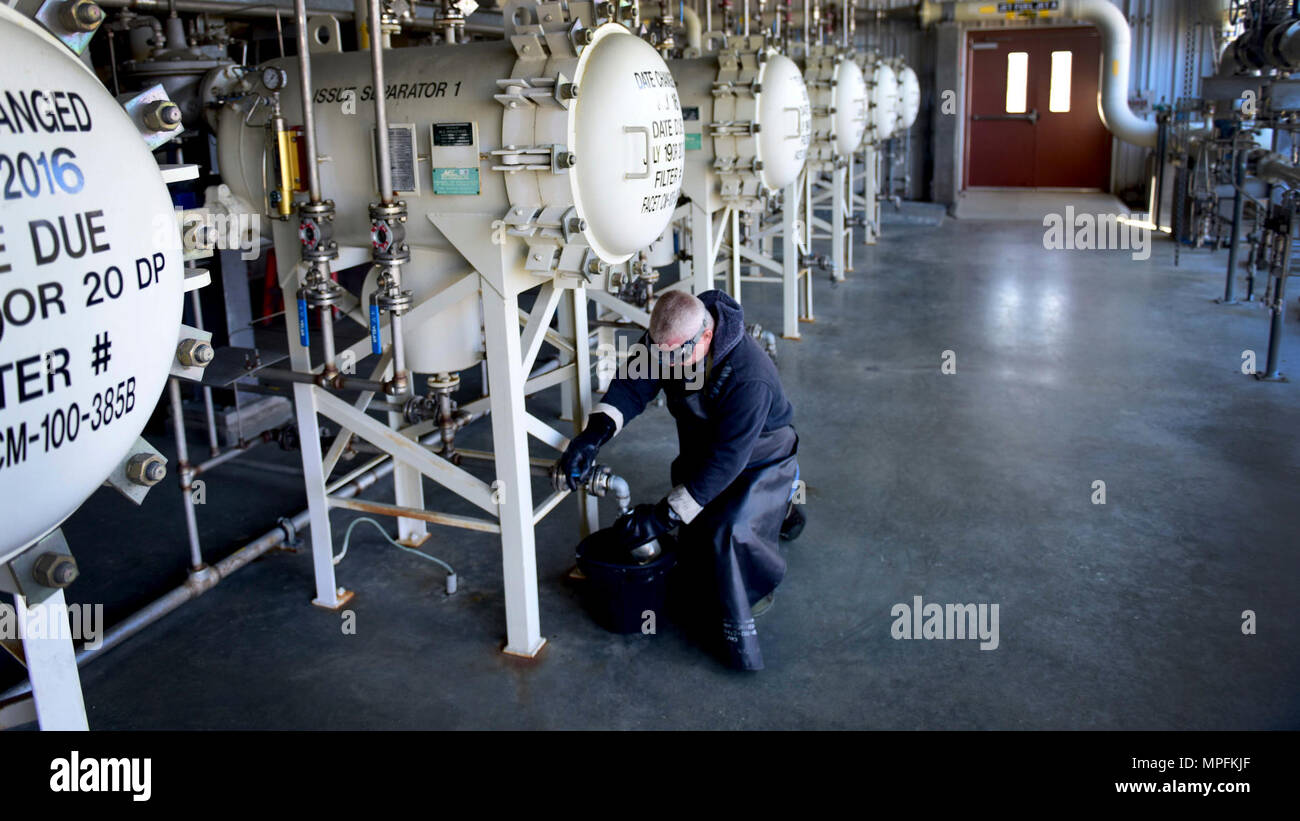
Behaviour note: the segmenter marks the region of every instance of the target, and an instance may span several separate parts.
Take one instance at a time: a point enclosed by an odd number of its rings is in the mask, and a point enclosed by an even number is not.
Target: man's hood
[[[700,293],[698,297],[715,317],[715,327],[710,350],[715,363],[720,362],[738,345],[746,333],[743,310],[740,304],[723,291],[715,289]]]

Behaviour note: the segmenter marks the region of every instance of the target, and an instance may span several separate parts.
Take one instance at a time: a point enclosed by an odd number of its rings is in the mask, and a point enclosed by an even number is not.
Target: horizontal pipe
[[[257,378],[275,382],[283,382],[319,385],[320,375],[290,370],[266,368],[257,372]],[[379,381],[339,375],[335,378],[339,390],[350,390],[363,391],[384,394],[384,384]]]
[[[291,3],[283,6],[271,3],[253,4],[212,0],[96,0],[98,5],[108,8],[122,8],[141,13],[167,13],[172,9],[185,13],[200,13],[241,17],[273,18],[277,16],[290,19],[294,16]],[[349,10],[307,8],[308,15],[331,15],[343,21],[351,21],[355,15]]]
[[[292,4],[222,2],[218,0],[97,0],[99,6],[110,8],[120,8],[146,14],[153,13],[164,14],[173,9],[180,13],[198,13],[234,17],[257,18],[293,18]],[[468,16],[465,31],[475,34],[501,35],[503,31],[500,9],[480,9]],[[354,10],[338,9],[307,8],[308,16],[329,15],[343,22],[352,22],[355,18]],[[425,30],[434,29],[433,18],[420,17],[401,23],[406,28]]]
[[[193,467],[193,475],[200,475],[245,453],[263,443],[262,439],[256,439],[233,447]]]
[[[1300,169],[1293,165],[1283,156],[1263,149],[1258,149],[1248,154],[1248,162],[1253,175],[1267,183],[1278,184],[1293,189],[1300,188]]]
[[[383,503],[332,496],[328,498],[329,507],[346,509],[358,512],[379,514],[397,518],[410,518],[435,524],[487,533],[500,533],[499,523],[484,519]]]

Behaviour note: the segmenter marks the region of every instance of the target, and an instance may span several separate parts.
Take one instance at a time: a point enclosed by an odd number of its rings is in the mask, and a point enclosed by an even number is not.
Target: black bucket
[[[584,604],[596,622],[612,632],[623,634],[639,633],[649,617],[647,611],[652,612],[656,620],[664,616],[668,574],[676,564],[675,547],[669,536],[659,538],[663,551],[658,558],[644,564],[632,563],[630,558],[626,561],[611,561],[606,558],[599,559],[583,555],[584,544],[579,546],[577,559],[579,567],[585,576],[582,596]]]

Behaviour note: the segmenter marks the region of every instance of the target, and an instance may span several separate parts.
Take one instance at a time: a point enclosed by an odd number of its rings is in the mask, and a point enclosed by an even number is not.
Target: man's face
[[[662,365],[681,366],[692,365],[703,360],[707,356],[713,335],[713,329],[702,327],[694,336],[679,336],[655,341]]]

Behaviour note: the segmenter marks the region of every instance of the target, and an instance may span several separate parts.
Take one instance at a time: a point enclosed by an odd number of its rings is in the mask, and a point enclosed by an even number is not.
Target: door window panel
[[[1049,98],[1049,111],[1053,113],[1068,113],[1070,109],[1072,67],[1072,51],[1052,51],[1051,56],[1051,76]]]
[[[1027,113],[1028,52],[1010,52],[1007,56],[1007,81],[1005,109],[1006,113]]]

